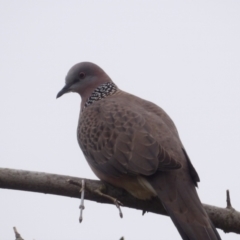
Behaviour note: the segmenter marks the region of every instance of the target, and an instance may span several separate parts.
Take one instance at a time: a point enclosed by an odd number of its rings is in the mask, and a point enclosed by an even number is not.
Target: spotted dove
[[[156,196],[165,208],[179,232],[183,240],[220,240],[219,235],[204,209],[200,201],[195,188],[199,179],[198,175],[189,158],[180,139],[176,128],[173,122],[163,109],[151,102],[147,101],[123,91],[118,88],[107,74],[98,66],[89,62],[83,62],[75,65],[70,69],[66,77],[66,83],[63,89],[58,93],[57,98],[68,92],[75,92],[80,94],[82,100],[77,132],[77,139],[87,161],[94,173],[102,180],[116,187],[122,188],[138,199],[149,199]]]

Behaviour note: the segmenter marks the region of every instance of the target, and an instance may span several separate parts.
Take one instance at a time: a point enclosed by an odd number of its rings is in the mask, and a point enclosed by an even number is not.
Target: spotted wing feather
[[[154,174],[157,170],[166,171],[180,168],[181,164],[163,147],[152,127],[150,122],[143,114],[139,114],[138,110],[126,105],[121,104],[118,98],[112,98],[108,97],[108,101],[101,100],[98,103],[88,107],[88,116],[83,116],[80,121],[78,134],[79,143],[87,159],[104,170],[111,168],[114,169],[123,174],[131,174],[136,175],[141,174],[147,176]]]

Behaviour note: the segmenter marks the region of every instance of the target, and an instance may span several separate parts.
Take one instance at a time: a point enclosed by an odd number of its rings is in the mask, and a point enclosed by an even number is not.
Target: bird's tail
[[[165,172],[167,173],[162,173],[159,177],[152,179],[151,183],[155,190],[162,203],[175,225],[179,232],[183,240],[221,240],[219,235],[213,224],[209,218],[200,201],[195,188],[194,184],[188,182],[179,182],[173,179],[170,172]]]
[[[188,222],[180,216],[174,212],[170,209],[164,204],[165,207],[175,225],[179,232],[182,237],[183,240],[221,240],[221,239],[217,231],[209,218],[208,223],[203,225],[201,224],[192,222]]]

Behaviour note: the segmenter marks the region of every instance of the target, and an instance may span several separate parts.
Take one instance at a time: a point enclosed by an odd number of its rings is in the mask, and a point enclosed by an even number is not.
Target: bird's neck
[[[104,83],[97,87],[91,94],[85,102],[86,103],[82,102],[82,105],[83,103],[82,110],[83,110],[95,102],[100,100],[117,92],[118,88],[113,82],[106,82],[108,83]]]

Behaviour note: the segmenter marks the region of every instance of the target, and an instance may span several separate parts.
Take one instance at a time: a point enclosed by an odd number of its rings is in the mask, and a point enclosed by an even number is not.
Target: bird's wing
[[[101,168],[109,173],[109,169],[113,168],[120,173],[125,174],[131,174],[135,175],[140,174],[147,176],[154,174],[158,170],[163,171],[167,171],[181,168],[181,163],[173,155],[176,143],[172,141],[172,133],[168,130],[168,126],[157,116],[149,116],[144,113],[144,110],[141,106],[128,103],[123,97],[119,98],[108,98],[106,102],[102,100],[97,104],[91,106],[93,112],[98,112],[98,114],[95,125],[90,128],[88,136],[88,143],[84,145],[80,140],[80,144],[86,156],[98,169]],[[163,146],[168,146],[168,150]]]

